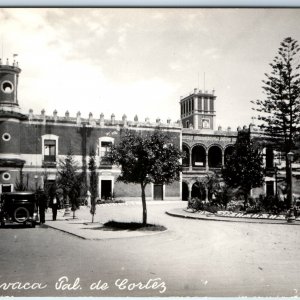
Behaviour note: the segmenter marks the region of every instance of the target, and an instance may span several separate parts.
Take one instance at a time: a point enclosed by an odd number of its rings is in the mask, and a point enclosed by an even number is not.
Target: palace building
[[[152,184],[147,187],[146,194],[147,200],[185,200],[189,198],[199,196],[195,184],[199,178],[205,176],[210,171],[220,171],[226,157],[232,153],[238,132],[229,128],[223,129],[219,126],[216,130],[215,121],[216,113],[214,104],[216,100],[215,91],[209,92],[196,89],[189,95],[180,99],[181,120],[174,123],[169,120],[164,124],[158,119],[153,124],[147,119],[141,122],[137,116],[130,122],[124,114],[121,120],[116,120],[114,113],[107,120],[102,113],[98,118],[91,113],[87,118],[83,118],[79,111],[75,117],[70,116],[68,110],[63,116],[59,116],[57,110],[51,115],[47,115],[43,109],[40,114],[36,114],[31,110],[27,113],[23,113],[18,98],[18,82],[21,71],[16,62],[10,65],[7,60],[6,64],[0,64],[0,193],[11,191],[15,190],[20,180],[33,190],[56,181],[59,160],[66,156],[70,148],[84,173],[88,173],[87,165],[91,150],[96,150],[99,198],[105,199],[111,197],[131,199],[140,199],[140,187],[133,184],[126,184],[115,181],[121,171],[104,158],[112,143],[118,143],[121,130],[126,128],[146,132],[153,131],[158,127],[162,130],[169,133],[174,144],[181,148],[187,154],[183,161],[183,170],[179,181],[169,185]],[[266,180],[266,184],[257,192],[262,193],[274,193],[275,187],[274,171]],[[272,149],[264,148],[265,161],[271,166],[277,158]],[[257,137],[262,137],[260,133],[250,126],[251,134]],[[210,191],[203,191],[202,195],[206,200]]]

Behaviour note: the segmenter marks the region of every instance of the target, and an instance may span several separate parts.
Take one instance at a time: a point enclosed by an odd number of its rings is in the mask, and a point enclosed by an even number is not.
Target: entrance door
[[[112,195],[112,181],[110,180],[101,180],[101,199],[106,199],[104,200],[111,199]]]
[[[163,185],[161,184],[154,184],[154,200],[163,200]]]
[[[269,196],[274,196],[275,192],[274,194],[274,182],[272,181],[267,181],[266,184],[266,195]]]
[[[186,182],[182,182],[182,199],[183,201],[187,201],[189,196],[188,184]]]

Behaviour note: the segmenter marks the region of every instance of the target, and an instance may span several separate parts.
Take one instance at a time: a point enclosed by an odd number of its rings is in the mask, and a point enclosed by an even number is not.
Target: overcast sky
[[[55,108],[62,117],[67,109],[73,117],[79,110],[84,118],[91,112],[97,119],[102,111],[107,119],[113,112],[119,120],[125,113],[130,121],[137,114],[142,121],[148,116],[152,122],[159,116],[163,122],[170,118],[174,121],[180,119],[179,104],[180,96],[188,95],[196,86],[203,90],[205,72],[205,89],[210,90],[215,89],[217,117],[216,125],[236,127],[249,124],[254,113],[250,101],[262,97],[262,82],[265,72],[270,72],[269,64],[276,55],[280,42],[289,35],[300,42],[300,9],[294,9],[161,9],[100,9],[92,8],[59,9],[0,8],[2,56],[5,61],[7,57],[12,61],[13,54],[18,53],[17,59],[22,70],[19,85],[19,103],[26,113],[31,107],[37,114],[44,108],[51,116]]]

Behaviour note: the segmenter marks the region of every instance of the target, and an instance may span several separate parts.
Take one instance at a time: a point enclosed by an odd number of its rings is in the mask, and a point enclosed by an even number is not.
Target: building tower
[[[215,118],[216,116],[214,106],[215,108],[214,102],[216,98],[213,91],[210,93],[206,91],[203,91],[196,89],[193,90],[195,91],[188,96],[182,97],[180,101],[181,113],[181,119],[183,128],[188,128],[210,130],[215,130]]]
[[[27,118],[26,116],[20,113],[17,95],[18,81],[18,77],[21,70],[15,61],[11,66],[8,61],[3,65],[0,59],[0,140],[0,193],[13,191],[16,180],[19,176],[20,171],[23,167],[25,161],[21,159],[20,141],[21,137],[21,122]]]

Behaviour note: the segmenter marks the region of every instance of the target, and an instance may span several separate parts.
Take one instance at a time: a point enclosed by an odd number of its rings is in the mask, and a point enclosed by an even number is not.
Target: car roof
[[[34,195],[35,193],[36,192],[23,191],[21,192],[9,192],[1,193],[4,195]]]

